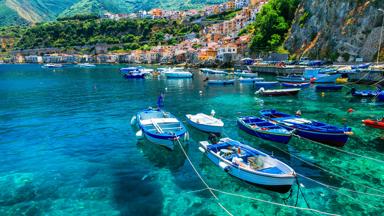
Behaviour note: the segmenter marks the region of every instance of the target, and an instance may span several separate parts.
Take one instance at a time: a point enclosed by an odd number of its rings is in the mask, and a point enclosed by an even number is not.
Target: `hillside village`
[[[101,18],[114,20],[125,19],[150,19],[189,20],[201,24],[204,28],[197,34],[193,33],[189,34],[179,43],[175,45],[159,45],[152,47],[148,50],[114,51],[109,49],[114,45],[106,44],[97,44],[95,47],[95,53],[91,54],[67,53],[58,48],[45,48],[26,50],[14,50],[10,51],[11,56],[0,58],[0,61],[12,63],[67,63],[84,62],[107,63],[168,64],[176,64],[185,63],[191,65],[215,65],[219,64],[223,65],[230,63],[236,62],[248,55],[248,49],[251,38],[251,35],[246,34],[239,36],[239,32],[256,19],[256,16],[260,9],[267,1],[257,0],[233,0],[225,3],[206,7],[200,10],[175,11],[171,11],[159,9],[153,9],[149,11],[139,11],[138,13],[124,14],[113,14],[107,13]],[[228,20],[216,20],[211,23],[203,18],[232,11],[236,11],[236,15],[232,18]],[[3,49],[11,47],[12,39],[6,38],[1,38],[2,46]],[[174,35],[166,35],[165,37],[172,38]]]

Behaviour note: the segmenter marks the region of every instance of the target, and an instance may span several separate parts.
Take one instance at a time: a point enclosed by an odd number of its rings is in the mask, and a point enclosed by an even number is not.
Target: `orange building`
[[[155,8],[157,9],[152,9],[150,12],[151,15],[155,17],[158,17],[159,18],[163,16],[163,11],[161,9]]]
[[[201,61],[211,60],[215,60],[217,55],[217,51],[214,48],[208,47],[209,48],[205,48],[200,50],[198,55],[198,59]]]

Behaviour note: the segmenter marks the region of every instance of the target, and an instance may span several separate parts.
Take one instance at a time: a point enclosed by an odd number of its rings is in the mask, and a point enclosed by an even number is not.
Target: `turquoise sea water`
[[[281,194],[263,189],[241,181],[228,175],[213,164],[198,150],[198,141],[207,140],[207,135],[188,126],[191,139],[187,148],[188,155],[206,182],[213,188],[257,199],[253,200],[216,192],[221,204],[234,215],[311,215],[316,213],[260,202],[263,200],[283,204],[307,208],[306,200],[310,208],[330,213],[345,215],[381,215],[384,209],[384,148],[383,131],[362,126],[361,119],[384,116],[384,105],[366,101],[354,100],[346,95],[347,89],[339,93],[327,93],[323,96],[312,87],[304,90],[296,97],[255,97],[254,90],[250,85],[220,86],[206,86],[203,75],[197,73],[193,80],[169,80],[161,79],[139,80],[124,80],[118,71],[119,66],[100,66],[90,69],[71,66],[57,70],[43,69],[38,65],[0,65],[0,215],[227,215],[207,191],[193,192],[205,188],[179,148],[172,152],[143,140],[138,141],[130,124],[131,117],[138,111],[149,106],[154,106],[160,92],[165,91],[165,108],[185,122],[185,114],[201,112],[209,113],[213,108],[225,124],[225,134],[273,155],[294,168],[297,173],[320,182],[320,184],[299,175],[303,196],[294,185],[291,198],[284,202],[289,193]],[[300,109],[305,117],[341,125],[345,122],[352,127],[355,134],[342,149],[365,157],[349,154],[305,140],[293,138],[288,145],[277,144],[255,138],[237,130],[235,116],[258,114],[258,110],[272,108],[292,113]],[[356,111],[348,115],[348,108],[352,108]],[[305,161],[315,164],[309,166]]]

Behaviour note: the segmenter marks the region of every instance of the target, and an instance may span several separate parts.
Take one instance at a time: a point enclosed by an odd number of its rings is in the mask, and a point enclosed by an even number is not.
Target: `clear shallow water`
[[[299,176],[304,196],[311,208],[331,213],[346,215],[381,215],[384,208],[384,192],[379,196],[359,194],[338,188],[344,188],[372,194],[380,194],[377,190],[384,191],[384,163],[354,156],[305,140],[295,138],[287,145],[275,144],[252,137],[238,130],[235,117],[243,115],[257,114],[260,109],[274,108],[292,113],[301,108],[303,116],[340,125],[345,122],[352,127],[355,134],[342,149],[351,152],[384,161],[384,132],[361,126],[361,119],[374,118],[384,115],[384,105],[353,100],[345,95],[347,88],[341,93],[326,93],[323,97],[312,88],[306,89],[296,97],[255,97],[251,85],[221,86],[207,86],[202,81],[204,77],[198,74],[193,80],[124,80],[118,72],[119,66],[101,66],[91,69],[70,67],[54,70],[41,69],[39,65],[0,65],[0,215],[218,215],[225,215],[224,211],[217,205],[208,192],[190,192],[204,188],[179,149],[172,152],[135,138],[135,131],[130,124],[131,117],[139,110],[154,105],[160,92],[166,91],[165,103],[166,109],[182,119],[186,113],[209,112],[213,108],[226,125],[225,133],[231,137],[245,142],[275,156],[290,165],[300,174],[337,188],[329,188]],[[207,139],[207,135],[188,126],[191,138],[187,150],[191,159],[208,184],[214,188],[260,199],[281,203],[290,194],[281,194],[256,187],[229,176],[214,165],[198,151],[198,141]],[[273,205],[217,193],[221,203],[234,215],[309,215],[313,213]],[[335,173],[334,175],[304,163],[300,158]],[[292,197],[286,202],[295,206],[297,189],[295,185]],[[307,207],[303,198],[300,194],[297,206]],[[351,107],[356,111],[350,115],[345,111]]]

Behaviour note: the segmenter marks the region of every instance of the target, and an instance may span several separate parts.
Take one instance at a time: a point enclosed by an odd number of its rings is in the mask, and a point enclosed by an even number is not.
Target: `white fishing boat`
[[[79,63],[78,65],[79,67],[90,68],[96,67],[96,65],[95,64],[85,63]]]
[[[224,171],[242,180],[268,188],[274,190],[285,192],[289,190],[295,181],[296,174],[294,170],[283,162],[249,146],[228,138],[223,138],[216,144],[212,144],[207,141],[201,141],[200,144],[199,150],[207,155],[210,160]]]
[[[61,68],[64,66],[61,64],[54,64],[48,63],[50,64],[45,64],[41,67],[46,68]]]
[[[194,75],[190,72],[180,68],[172,68],[171,70],[171,68],[166,70],[162,73],[168,78],[192,78],[193,76]]]
[[[264,78],[259,77],[249,78],[243,78],[241,77],[238,79],[240,83],[252,83],[262,81],[264,81]]]
[[[132,117],[131,122],[132,125],[137,125],[140,130],[135,135],[139,137],[143,136],[153,143],[166,147],[173,150],[176,139],[187,140],[190,138],[183,123],[170,113],[164,111],[160,109],[151,109],[146,109],[140,112],[138,112],[136,116]]]
[[[258,74],[256,73],[252,73],[247,71],[243,71],[241,72],[237,72],[233,73],[237,76],[238,76],[246,78],[253,78],[258,77]]]
[[[211,115],[207,115],[203,113],[199,113],[195,115],[188,114],[186,115],[187,119],[187,122],[192,126],[202,131],[210,133],[214,133],[219,134],[221,133],[224,126],[224,124],[221,120],[214,117],[214,111],[212,111]]]
[[[255,92],[255,94],[266,96],[276,96],[293,95],[297,95],[301,89],[300,88],[296,88],[280,89],[264,89],[262,86],[260,89]]]
[[[228,73],[222,70],[218,70],[206,68],[202,68],[201,70],[203,73],[214,74],[228,74]]]

